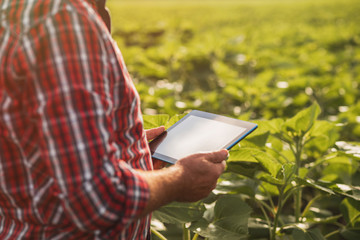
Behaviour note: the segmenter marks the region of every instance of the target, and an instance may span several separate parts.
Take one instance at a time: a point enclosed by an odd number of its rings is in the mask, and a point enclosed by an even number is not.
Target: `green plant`
[[[230,151],[230,157],[227,162],[227,168],[212,195],[200,202],[189,204],[174,203],[160,209],[154,213],[154,218],[164,223],[179,224],[183,225],[187,237],[192,230],[195,239],[199,235],[208,239],[237,239],[247,238],[254,239],[260,238],[275,239],[289,237],[296,239],[311,237],[313,239],[341,236],[347,239],[359,233],[360,215],[360,188],[355,186],[358,180],[352,177],[359,174],[358,168],[360,157],[346,150],[345,143],[340,147],[335,144],[339,136],[337,126],[327,121],[317,120],[320,110],[319,105],[315,103],[287,120],[275,119],[268,121],[257,121],[259,129]],[[169,126],[168,119],[164,114],[159,116],[144,116],[145,126],[152,127],[159,125]],[[182,116],[176,116],[171,119],[171,124]],[[341,203],[341,210],[337,207]]]

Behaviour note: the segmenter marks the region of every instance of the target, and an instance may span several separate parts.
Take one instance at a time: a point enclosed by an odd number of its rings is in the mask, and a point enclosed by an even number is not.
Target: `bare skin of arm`
[[[202,153],[194,154],[179,160],[171,167],[149,172],[141,172],[142,175],[148,183],[150,192],[150,198],[146,207],[143,213],[144,216],[160,207],[173,201],[186,202],[194,202],[206,197],[216,186],[217,180],[225,168],[225,160],[228,155],[228,151],[224,149],[216,152]],[[146,133],[149,140],[154,138],[165,130],[163,127],[149,130]]]

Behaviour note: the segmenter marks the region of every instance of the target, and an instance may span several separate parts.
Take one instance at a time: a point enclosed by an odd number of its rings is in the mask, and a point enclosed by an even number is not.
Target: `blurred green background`
[[[142,99],[142,107],[145,114],[167,113],[171,115],[181,113],[190,109],[198,109],[245,119],[271,119],[277,117],[289,117],[308,106],[314,101],[318,102],[322,110],[322,119],[343,124],[341,139],[355,141],[360,140],[360,106],[359,100],[360,68],[360,5],[358,0],[245,0],[167,0],[107,0],[113,19],[112,33],[124,56],[127,65]]]
[[[313,235],[311,222],[328,239],[356,239],[360,236],[359,203],[359,189],[353,192],[360,180],[358,146],[348,149],[350,145],[341,141],[359,142],[360,138],[360,27],[360,0],[167,0],[107,0],[113,19],[112,33],[122,52],[129,71],[133,78],[142,101],[142,109],[145,115],[164,113],[171,115],[180,114],[191,109],[203,110],[246,120],[260,120],[258,131],[241,143],[243,147],[235,149],[228,161],[228,172],[222,175],[217,188],[219,195],[213,194],[213,201],[222,195],[231,202],[234,194],[246,199],[253,212],[250,218],[238,214],[240,204],[215,203],[221,206],[228,206],[238,219],[235,223],[249,220],[248,226],[251,239],[268,231],[274,220],[267,224],[257,203],[269,204],[281,198],[275,185],[264,180],[264,165],[248,161],[246,151],[252,154],[262,151],[260,160],[270,162],[269,166],[275,166],[271,159],[279,161],[279,177],[281,182],[282,170],[294,165],[294,157],[288,148],[289,144],[303,142],[304,149],[297,164],[302,174],[295,174],[300,179],[312,179],[313,185],[305,187],[298,183],[303,190],[303,207],[309,202],[312,207],[303,209],[305,227],[299,233]],[[316,121],[314,129],[302,136],[306,141],[299,140],[297,135],[299,131],[277,126],[282,122],[277,118],[283,118],[301,125],[306,123],[291,118],[315,102],[321,107],[320,121]],[[181,239],[183,228],[178,224],[166,224],[164,215],[154,212],[154,218],[161,227],[164,222],[167,229],[162,231],[168,239]],[[324,181],[330,184],[345,184],[352,191],[346,192],[348,199],[323,193],[317,189],[325,189]],[[278,213],[287,225],[295,222],[292,213],[294,205],[291,201],[282,210],[269,208],[270,217]],[[184,205],[176,211],[159,210],[173,215],[171,219],[191,213],[195,210]],[[149,120],[166,125],[167,116],[144,116],[146,127],[154,127]],[[294,230],[292,238],[284,234],[284,239],[300,239]],[[276,137],[287,135],[290,142],[284,142]],[[295,187],[290,183],[283,183],[284,189]],[[292,160],[284,165],[283,158]],[[259,139],[262,144],[253,146]],[[339,205],[345,210],[339,213]],[[199,217],[205,212],[198,210]],[[347,219],[346,210],[352,221]],[[252,174],[243,176],[249,170]],[[268,197],[264,192],[272,192]],[[273,157],[265,158],[266,153]],[[342,175],[348,180],[341,180]],[[253,197],[247,192],[254,192]],[[262,197],[260,202],[257,196]]]

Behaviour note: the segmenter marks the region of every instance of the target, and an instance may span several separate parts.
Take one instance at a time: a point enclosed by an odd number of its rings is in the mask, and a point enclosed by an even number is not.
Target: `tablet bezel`
[[[175,124],[168,128],[166,132],[170,132],[171,130],[175,128],[179,125],[190,116],[195,116],[207,119],[218,121],[245,128],[246,130],[237,136],[220,149],[228,149],[229,150],[235,145],[256,129],[258,125],[254,123],[240,120],[232,118],[211,113],[201,111],[197,110],[193,110],[181,119],[175,123]],[[152,143],[156,141],[156,138],[149,144],[152,154],[152,158],[153,158],[173,164],[178,160],[169,156],[163,155],[156,152],[156,148],[154,152]],[[160,135],[159,138],[160,138],[164,135]]]

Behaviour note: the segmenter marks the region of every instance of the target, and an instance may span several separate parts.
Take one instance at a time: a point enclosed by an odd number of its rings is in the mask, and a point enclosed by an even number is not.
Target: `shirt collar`
[[[107,8],[106,7],[106,0],[83,0],[92,6],[96,12],[100,15],[107,27],[110,32],[111,30],[111,21],[109,13]]]
[[[83,0],[92,6],[96,11],[98,11],[97,4],[97,0]]]

